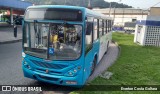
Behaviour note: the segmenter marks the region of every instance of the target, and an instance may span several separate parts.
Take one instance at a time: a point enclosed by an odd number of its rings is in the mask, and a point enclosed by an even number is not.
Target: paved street
[[[0,85],[45,85],[47,89],[48,88],[52,88],[51,87],[55,89],[56,91],[53,93],[66,93],[70,92],[67,90],[73,91],[71,90],[75,90],[75,89],[70,87],[66,87],[54,85],[46,84],[47,83],[38,82],[38,81],[26,78],[24,78],[23,73],[21,67],[21,54],[22,48],[21,42],[16,42],[18,43],[2,44],[0,46]],[[95,70],[94,76],[92,76],[90,80],[91,80],[95,77],[100,73],[110,66],[116,58],[118,54],[118,49],[113,42],[110,46],[108,53],[103,58],[97,67],[96,72]],[[34,94],[37,93],[41,93],[39,92],[29,92]],[[40,92],[43,93],[48,94],[45,92]],[[23,92],[23,93],[27,93],[28,92]],[[13,93],[17,93],[17,92],[13,92]],[[22,92],[20,92],[18,93],[22,93]],[[107,59],[110,58],[109,60]],[[60,91],[57,91],[58,90]],[[65,91],[67,92],[64,92]]]
[[[17,34],[17,38],[14,37],[13,33],[14,29],[13,26],[1,26],[0,24],[0,44],[13,42],[14,40],[14,42],[18,41],[22,39],[22,27],[20,26],[16,26],[18,27],[17,30],[18,31]]]

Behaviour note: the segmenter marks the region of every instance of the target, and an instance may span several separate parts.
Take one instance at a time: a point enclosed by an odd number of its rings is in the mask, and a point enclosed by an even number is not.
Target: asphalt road
[[[22,39],[22,27],[21,26],[17,26],[18,33],[17,31],[17,36],[15,39],[13,32],[14,30],[13,26],[2,26],[4,27],[0,26],[0,44],[3,44],[6,43],[4,44],[8,43],[12,43],[13,41],[16,42]]]

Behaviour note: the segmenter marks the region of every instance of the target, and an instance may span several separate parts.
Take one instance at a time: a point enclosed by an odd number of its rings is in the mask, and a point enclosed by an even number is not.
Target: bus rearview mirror
[[[16,39],[17,35],[17,27],[18,26],[14,25],[14,36]]]

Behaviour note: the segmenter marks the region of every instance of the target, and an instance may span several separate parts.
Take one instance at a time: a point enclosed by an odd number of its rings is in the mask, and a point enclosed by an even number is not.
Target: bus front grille
[[[47,73],[49,74],[53,75],[51,74],[58,75],[62,75],[62,72],[52,71],[51,70]],[[46,70],[44,69],[36,68],[35,71],[42,73],[46,73]]]
[[[41,67],[48,68],[58,69],[62,69],[67,67],[67,65],[57,64],[49,63],[43,62],[32,60],[31,60],[34,64]]]
[[[59,79],[58,78],[48,77],[40,75],[37,75],[41,78],[47,80],[54,81],[58,81]]]

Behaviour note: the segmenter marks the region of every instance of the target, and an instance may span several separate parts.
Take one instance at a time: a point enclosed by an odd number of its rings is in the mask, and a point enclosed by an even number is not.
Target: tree
[[[88,0],[24,0],[27,1],[31,2],[37,5],[45,5],[43,4],[50,5],[62,5],[66,4],[67,5],[80,6],[87,7],[88,5]],[[94,9],[94,7],[105,8],[109,8],[110,7],[110,3],[103,0],[91,0],[91,5]],[[113,7],[122,8],[132,8],[132,6],[129,6],[124,4],[120,4],[116,2],[111,2],[112,4],[112,9]]]
[[[0,14],[6,12],[6,10],[0,10]]]

